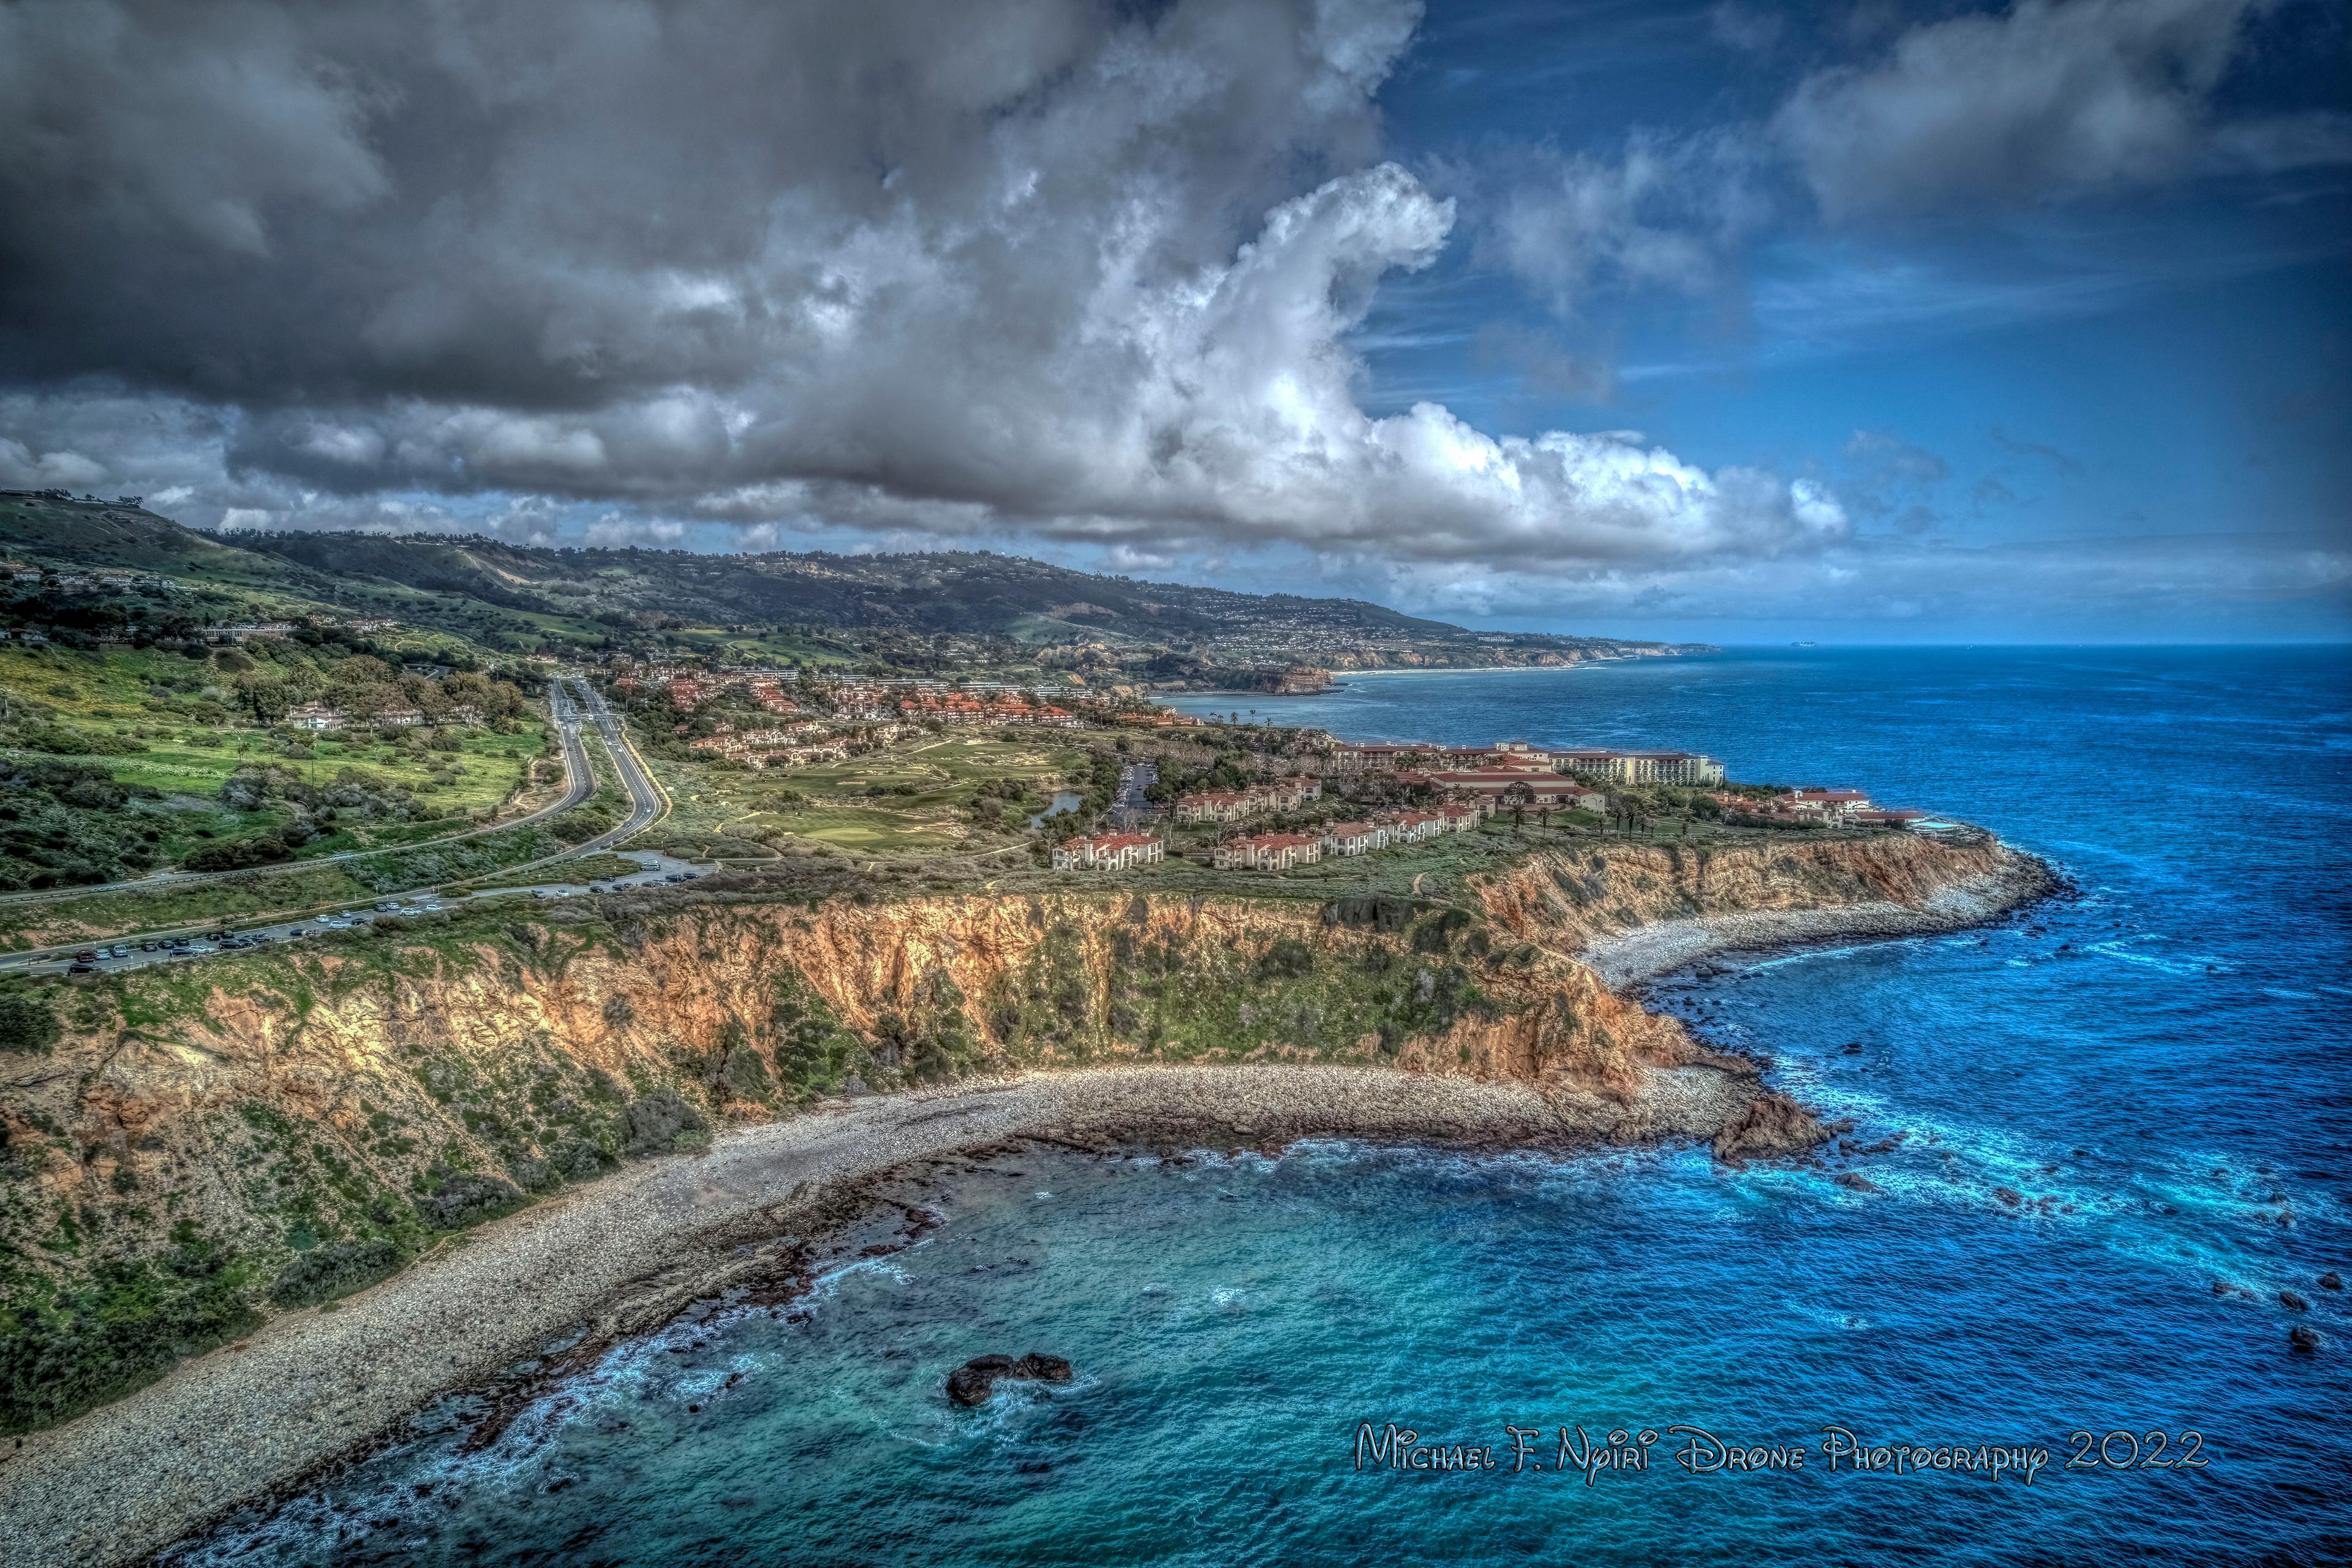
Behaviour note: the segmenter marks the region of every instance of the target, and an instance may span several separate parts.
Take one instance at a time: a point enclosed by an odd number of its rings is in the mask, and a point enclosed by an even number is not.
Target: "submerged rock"
[[[2320,1277],[2317,1282],[2321,1288],[2331,1290],[2341,1290],[2344,1287],[2340,1276],[2333,1270]]]
[[[2304,1326],[2296,1326],[2290,1331],[2289,1336],[2290,1343],[2295,1351],[2306,1352],[2315,1352],[2322,1342],[2322,1337],[2317,1331]]]
[[[976,1357],[949,1373],[944,1389],[952,1404],[968,1407],[982,1405],[991,1397],[997,1381],[1007,1378],[1066,1384],[1073,1378],[1072,1363],[1061,1357],[1033,1352],[1018,1359],[1004,1354],[989,1354]]]
[[[2282,1305],[2293,1310],[2301,1311],[2309,1310],[2309,1301],[2295,1291],[2283,1289],[2279,1294],[2279,1300]]]

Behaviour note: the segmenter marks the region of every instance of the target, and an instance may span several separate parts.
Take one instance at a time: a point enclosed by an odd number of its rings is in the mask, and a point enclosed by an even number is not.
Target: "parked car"
[[[94,967],[91,963],[78,961],[70,964],[67,972],[69,975],[79,974],[86,974],[95,973]]]
[[[73,961],[79,964],[91,964],[98,959],[99,955],[95,950],[79,950],[73,954]]]

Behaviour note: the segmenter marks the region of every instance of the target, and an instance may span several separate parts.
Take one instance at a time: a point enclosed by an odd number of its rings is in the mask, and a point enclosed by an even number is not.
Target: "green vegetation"
[[[209,650],[200,642],[99,649],[0,647],[0,890],[64,888],[131,879],[163,868],[220,872],[400,844],[465,831],[515,794],[546,749],[544,730],[511,683],[460,670],[442,678],[400,674],[388,662],[335,642],[274,638]],[[265,726],[300,697],[385,714],[395,701],[445,721],[377,729],[345,727],[316,734]]]
[[[260,1318],[247,1298],[251,1269],[236,1255],[184,1226],[170,1248],[156,1259],[111,1259],[96,1266],[79,1286],[61,1288],[46,1277],[11,1267],[0,1280],[0,1435],[24,1433],[54,1424],[152,1382],[183,1358],[203,1352],[258,1325]]]
[[[754,771],[715,764],[677,749],[646,748],[648,759],[677,803],[672,816],[641,843],[683,855],[758,859],[790,839],[808,839],[870,857],[998,849],[1024,841],[1028,816],[1047,807],[1052,791],[1064,780],[1085,773],[1098,740],[1061,731],[952,732],[923,733],[849,760],[799,768]]]
[[[0,991],[0,1052],[21,1054],[47,1054],[60,1038],[62,1028],[46,994]]]
[[[1179,937],[1141,928],[1139,899],[1130,918],[1086,905],[1056,911],[1028,961],[992,989],[982,1005],[992,1033],[1014,1059],[1089,1061],[1117,1047],[1137,1047],[1145,1058],[1179,1061],[1240,1059],[1267,1053],[1327,1059],[1357,1058],[1370,1049],[1391,1055],[1409,1037],[1442,1032],[1465,1013],[1492,1017],[1496,1011],[1474,973],[1490,949],[1483,923],[1465,911],[1393,900],[1401,941],[1376,934],[1349,944],[1278,936],[1261,947]],[[1096,933],[1108,927],[1108,963],[1091,963]]]
[[[467,881],[461,889],[467,891],[532,886],[553,882],[583,885],[640,873],[646,869],[643,864],[620,854],[598,853],[562,861],[555,866],[533,868]]]

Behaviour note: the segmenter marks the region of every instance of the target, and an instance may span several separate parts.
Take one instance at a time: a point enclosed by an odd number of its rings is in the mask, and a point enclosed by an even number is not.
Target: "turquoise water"
[[[790,1310],[719,1305],[545,1391],[491,1444],[466,1452],[479,1402],[445,1401],[394,1446],[279,1508],[250,1513],[174,1554],[179,1563],[1128,1563],[1596,1562],[2325,1563],[2352,1556],[2352,1311],[2316,1278],[2352,1264],[2345,1177],[2352,1125],[2343,1024],[2352,986],[2342,803],[2352,798],[2352,700],[2340,651],[1797,651],[1576,671],[1387,678],[1266,710],[1364,737],[1618,742],[1710,750],[1738,777],[1845,784],[1983,822],[2065,866],[2080,893],[1979,932],[1748,956],[1653,993],[1714,1037],[1773,1058],[1773,1080],[1896,1148],[1853,1163],[1874,1191],[1810,1170],[1722,1171],[1689,1150],[1547,1158],[1311,1144],[1274,1158],[1100,1161],[1045,1151],[997,1159],[929,1193],[938,1224],[901,1250],[845,1267]],[[2047,1449],[2032,1482],[1971,1470],[1830,1472],[1819,1445],[1832,1424],[1869,1443]],[[1069,1356],[1079,1375],[1061,1388],[1014,1384],[977,1412],[944,1403],[944,1373],[973,1353],[1038,1350]],[[1495,1471],[1357,1469],[1351,1447],[1360,1421],[1413,1427],[1426,1443],[1494,1445]],[[1648,1469],[1560,1474],[1556,1428],[1658,1430]],[[1677,1422],[1744,1446],[1804,1448],[1803,1468],[1685,1473]],[[1541,1429],[1519,1474],[1504,1423]],[[2325,1336],[2316,1354],[2289,1349],[2295,1324]]]

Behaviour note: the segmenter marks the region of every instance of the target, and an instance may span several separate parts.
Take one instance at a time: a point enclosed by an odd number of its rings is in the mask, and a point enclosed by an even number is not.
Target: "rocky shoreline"
[[[1107,1152],[1121,1147],[1271,1147],[1318,1134],[1467,1147],[1570,1147],[1733,1139],[1738,1152],[1768,1153],[1790,1125],[1787,1102],[1728,1064],[1653,1070],[1630,1100],[1373,1068],[1255,1066],[1115,1068],[1039,1074],[856,1102],[722,1135],[707,1152],[653,1160],[473,1231],[387,1281],[332,1307],[285,1314],[236,1345],[185,1363],[158,1383],[0,1454],[0,1531],[13,1564],[109,1564],[142,1559],[239,1506],[286,1489],[376,1440],[436,1394],[498,1381],[503,1370],[583,1324],[590,1345],[656,1325],[733,1279],[775,1265],[772,1242],[838,1226],[875,1183],[912,1165],[1026,1138]]]
[[[2032,855],[2004,849],[2002,861],[1993,871],[1944,887],[1917,906],[1884,901],[1811,909],[1736,912],[1652,923],[1590,942],[1579,956],[1612,990],[1622,992],[1651,979],[1720,953],[1781,947],[1843,938],[1879,939],[1953,931],[1981,924],[2063,890],[2064,880],[2051,866]]]
[[[1748,1064],[1713,1056],[1689,1066],[1647,1069],[1630,1097],[1383,1068],[1272,1065],[1122,1068],[1031,1074],[827,1106],[802,1117],[725,1132],[707,1152],[648,1161],[461,1236],[390,1280],[330,1307],[280,1316],[238,1344],[190,1362],[143,1390],[0,1452],[0,1531],[16,1563],[108,1564],[142,1559],[240,1506],[281,1491],[379,1440],[433,1396],[457,1388],[512,1384],[511,1369],[567,1332],[578,1339],[568,1357],[656,1325],[729,1283],[765,1276],[870,1208],[877,1186],[922,1164],[1030,1139],[1106,1154],[1122,1148],[1273,1148],[1314,1135],[1473,1148],[1580,1148],[1697,1141],[1726,1161],[1804,1152],[1828,1134],[1800,1105],[1765,1088]],[[1941,888],[1916,905],[1883,901],[1660,921],[1589,942],[1581,958],[1619,992],[1717,952],[1845,937],[1900,936],[1976,925],[2060,889],[2059,876],[2035,858],[2006,850],[1992,871]]]

